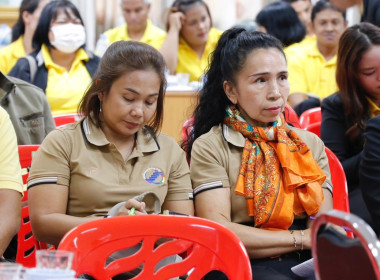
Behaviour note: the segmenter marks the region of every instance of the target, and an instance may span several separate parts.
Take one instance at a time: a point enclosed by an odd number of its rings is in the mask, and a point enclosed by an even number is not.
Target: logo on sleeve
[[[156,185],[160,185],[164,184],[165,180],[165,174],[158,168],[148,168],[143,174],[144,179],[149,183]]]

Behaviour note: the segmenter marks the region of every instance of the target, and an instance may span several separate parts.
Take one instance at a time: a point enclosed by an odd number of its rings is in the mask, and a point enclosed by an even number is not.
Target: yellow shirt
[[[315,95],[322,99],[338,91],[335,75],[336,69],[336,62],[337,60],[336,55],[331,59],[328,62],[319,51],[316,44],[299,50],[299,53],[294,53],[292,56],[288,57],[288,66],[290,90],[290,94],[295,93],[302,93]]]
[[[52,60],[47,47],[44,44],[41,49],[43,57],[48,73],[46,92],[46,96],[51,108],[53,115],[57,114],[72,113],[77,112],[78,105],[91,81],[91,77],[86,68],[83,62],[90,60],[87,54],[83,49],[79,49],[73,62],[70,71],[68,71],[63,67],[55,64]]]
[[[25,56],[26,55],[25,50],[23,43],[23,36],[20,36],[17,40],[13,42],[9,45],[1,49],[0,50],[0,71],[5,75],[7,75],[16,63],[18,59]]]
[[[109,45],[117,41],[123,40],[128,41],[133,40],[129,36],[127,30],[127,24],[125,24],[112,29],[111,29],[100,35],[100,37],[97,43],[95,52],[97,55],[101,55],[105,52]],[[141,42],[148,44],[157,49],[160,49],[166,35],[165,31],[152,24],[152,22],[148,19],[146,29],[143,36],[140,41]]]
[[[367,97],[367,99],[369,103],[369,108],[371,113],[371,117],[374,117],[380,114],[380,108],[373,102],[371,98]]]
[[[9,189],[17,191],[23,194],[25,188],[22,182],[21,170],[18,152],[16,135],[11,122],[9,116],[5,110],[0,106],[0,189]]]
[[[202,76],[204,72],[208,66],[209,60],[209,56],[214,50],[222,33],[223,32],[214,28],[211,28],[208,39],[205,49],[201,58],[199,58],[195,51],[189,46],[183,38],[180,38],[179,44],[178,57],[178,63],[176,73],[190,73],[190,81],[200,81]]]

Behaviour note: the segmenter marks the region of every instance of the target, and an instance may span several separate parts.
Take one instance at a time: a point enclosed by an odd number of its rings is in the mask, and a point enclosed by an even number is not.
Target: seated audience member
[[[32,46],[32,38],[35,30],[42,10],[49,0],[23,0],[20,5],[18,19],[16,23],[12,29],[12,43],[0,50],[0,70],[3,74],[7,75],[16,63],[19,58],[23,57],[28,54],[35,50]]]
[[[16,134],[15,133],[8,115],[4,109],[0,107],[0,262],[8,245],[15,234],[17,233],[20,226],[21,216],[21,199],[24,191],[23,186],[17,146]]]
[[[379,236],[380,232],[380,195],[379,191],[380,179],[380,151],[379,147],[380,131],[380,117],[379,115],[368,120],[364,134],[365,143],[363,147],[359,172],[359,178],[360,186],[364,200],[372,218],[372,226]]]
[[[231,28],[223,33],[213,54],[203,87],[200,92],[199,103],[194,112],[194,127],[186,146],[191,157],[190,169],[194,195],[196,215],[220,223],[233,231],[243,242],[251,259],[253,279],[295,279],[291,267],[310,258],[311,241],[310,216],[332,209],[332,201],[330,173],[324,144],[317,136],[307,131],[289,126],[282,115],[289,92],[287,65],[281,42],[273,36],[259,32],[250,32],[240,28]],[[219,279],[214,275],[211,279]]]
[[[362,12],[362,19],[361,17],[362,22],[369,22],[379,27],[380,27],[380,1],[376,0],[330,0],[332,3],[341,9],[345,10],[349,7],[356,5],[360,5]]]
[[[288,58],[289,64],[289,80],[290,88],[289,103],[294,108],[298,115],[307,109],[320,106],[320,100],[328,96],[337,91],[337,87],[335,79],[336,63],[336,56],[338,48],[339,38],[344,31],[347,25],[345,18],[345,13],[334,6],[326,0],[319,0],[312,9],[312,24],[317,40],[316,44],[304,48],[299,52]]]
[[[154,25],[148,17],[151,4],[150,5],[150,0],[121,0],[121,8],[126,24],[111,29],[100,35],[100,37],[96,45],[95,53],[102,56],[108,46],[114,42],[122,40],[128,41],[131,40],[138,41],[149,44],[159,50],[166,34],[165,31]]]
[[[363,135],[366,131],[367,122],[380,113],[380,94],[378,77],[380,69],[380,29],[369,23],[362,23],[348,28],[343,34],[339,43],[337,62],[337,71],[336,75],[339,92],[323,100],[322,107],[321,137],[324,142],[337,156],[341,162],[346,174],[351,212],[358,215],[372,225],[371,219],[362,197],[361,190],[366,197],[371,196],[363,189],[372,188],[367,183],[369,177],[363,176],[364,182],[360,180],[361,172],[368,173],[372,167],[368,166],[368,161],[363,161],[367,167],[360,169],[362,159],[368,159],[369,153],[363,158],[363,144],[365,143]]]
[[[275,37],[281,41],[284,47],[284,51],[288,57],[294,55],[293,52],[300,52],[299,48],[301,47],[299,43],[303,40],[306,34],[306,30],[304,25],[299,19],[295,11],[289,4],[285,2],[278,1],[269,4],[262,9],[256,16],[256,21],[259,26],[259,31],[267,33]]]
[[[41,14],[40,19],[33,37],[33,46],[36,50],[29,56],[30,60],[26,58],[20,58],[9,74],[9,75],[31,83],[39,87],[45,91],[47,99],[50,105],[53,115],[76,112],[76,109],[97,68],[99,62],[99,58],[90,53],[85,51],[84,47],[85,39],[85,31],[82,19],[76,7],[69,0],[53,1],[46,5]]]
[[[305,37],[301,43],[304,46],[311,44],[315,44],[316,42],[316,37],[313,30],[311,20],[311,13],[313,5],[312,4],[311,0],[281,0],[290,4],[292,7],[296,12],[299,18],[304,25],[306,29],[307,33]]]
[[[210,12],[206,3],[202,0],[175,0],[171,7],[171,12],[168,17],[168,33],[160,50],[164,57],[169,69],[170,74],[181,73],[190,73],[190,81],[201,81],[205,70],[208,66],[208,59],[210,54],[215,48],[215,47],[222,32],[212,27],[212,21]]]
[[[51,113],[50,107],[43,91],[39,88],[22,80],[4,75],[0,72],[0,106],[6,110],[12,122],[17,138],[18,145],[40,144],[47,134],[55,128],[55,123]]]
[[[33,231],[38,240],[57,245],[65,233],[77,225],[96,219],[103,218],[112,207],[119,202],[126,201],[125,207],[121,208],[117,215],[127,215],[130,208],[135,207],[138,214],[144,212],[145,205],[131,198],[146,192],[152,192],[156,194],[163,209],[193,215],[193,203],[190,199],[192,193],[189,169],[184,152],[173,139],[159,132],[163,115],[163,101],[166,84],[165,73],[166,66],[162,55],[154,48],[146,44],[133,41],[120,41],[112,44],[103,55],[97,72],[80,105],[79,111],[86,117],[78,123],[67,125],[62,129],[51,132],[45,139],[35,156],[28,181],[30,213]]]

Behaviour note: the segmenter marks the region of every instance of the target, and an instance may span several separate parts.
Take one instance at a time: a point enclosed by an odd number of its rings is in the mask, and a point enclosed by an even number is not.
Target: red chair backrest
[[[57,128],[60,128],[67,124],[72,123],[74,123],[80,120],[82,117],[80,114],[76,113],[69,113],[67,114],[53,115],[53,118],[55,122]]]
[[[348,194],[346,178],[344,170],[338,158],[330,149],[326,147],[325,150],[328,158],[331,175],[331,178],[333,186],[333,208],[337,210],[343,211],[349,213],[350,211],[348,198]]]
[[[305,111],[301,114],[299,119],[300,125],[300,127],[304,129],[308,127],[310,124],[315,123],[321,123],[322,119],[321,107],[314,107],[316,108],[312,108]]]
[[[287,123],[292,125],[295,127],[299,128],[301,127],[300,125],[299,118],[297,114],[292,107],[288,104],[286,104],[284,110],[284,117]]]
[[[221,225],[212,221],[196,217],[165,215],[139,215],[137,216],[123,216],[97,220],[77,226],[65,235],[58,246],[58,250],[66,250],[75,252],[73,263],[73,269],[77,272],[77,276],[85,274],[104,280],[108,280],[116,275],[133,270],[142,265],[141,271],[133,280],[152,279],[169,279],[184,275],[192,271],[186,280],[200,279],[211,270],[219,270],[225,273],[229,279],[251,280],[252,278],[249,258],[243,244],[233,232]],[[141,243],[139,250],[132,255],[114,260],[106,264],[107,258],[112,254],[118,251],[134,247]],[[156,265],[166,257],[186,253],[182,261],[165,265],[156,271]],[[161,241],[160,245],[156,245],[156,241]]]
[[[35,254],[36,249],[47,249],[48,245],[42,242],[38,242],[33,235],[29,217],[29,208],[27,204],[28,196],[28,191],[24,191],[23,204],[20,230],[17,235],[18,243],[16,258],[16,262],[21,264],[25,267],[35,267],[36,263]],[[32,162],[33,153],[39,149],[39,145],[19,145],[18,147],[20,163],[22,169],[23,183],[26,184],[28,178],[29,172]]]
[[[314,122],[316,123],[312,123],[305,127],[304,129],[311,132],[315,134],[319,137],[320,137],[321,123],[322,122]]]

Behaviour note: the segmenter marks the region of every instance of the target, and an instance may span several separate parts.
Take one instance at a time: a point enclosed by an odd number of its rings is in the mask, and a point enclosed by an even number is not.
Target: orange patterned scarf
[[[227,109],[227,114],[224,123],[234,130],[243,134],[246,138],[245,146],[243,152],[240,170],[235,190],[236,193],[246,197],[249,215],[254,217],[254,222],[256,227],[275,230],[287,229],[293,224],[294,214],[300,214],[305,212],[309,215],[316,214],[324,200],[321,186],[325,180],[326,176],[314,159],[308,147],[295,132],[290,129],[282,115],[272,126],[264,127],[253,127],[244,120],[234,105]]]

